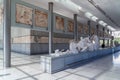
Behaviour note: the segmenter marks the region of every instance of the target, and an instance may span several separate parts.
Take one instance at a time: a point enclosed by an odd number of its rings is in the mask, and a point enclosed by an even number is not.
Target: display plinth
[[[49,55],[45,56],[41,56],[41,62],[40,62],[42,66],[42,70],[43,68],[44,72],[51,73],[55,73],[59,71],[61,71],[69,67],[69,65],[75,63],[76,62],[83,61],[84,60],[93,58],[98,57],[104,56],[109,54],[113,54],[114,52],[112,51],[116,51],[115,52],[120,50],[120,47],[116,47],[114,48],[101,49],[99,50],[93,51],[83,52],[76,54],[66,54],[59,56],[53,56]]]

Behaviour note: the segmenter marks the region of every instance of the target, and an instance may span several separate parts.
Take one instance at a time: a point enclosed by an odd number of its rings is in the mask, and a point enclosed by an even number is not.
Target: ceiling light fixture
[[[82,8],[83,7],[78,6],[78,10],[80,10],[81,12]]]
[[[106,27],[112,31],[113,31],[117,30],[115,29],[111,26],[107,25],[109,26]]]
[[[101,26],[102,25],[104,24],[104,20],[103,22],[102,20],[98,22]]]
[[[107,23],[103,23],[103,26],[106,27],[107,25]]]
[[[94,15],[88,12],[86,12],[85,15],[87,18],[92,19],[90,18]]]
[[[91,19],[95,22],[97,22],[98,18],[96,16],[92,16]]]

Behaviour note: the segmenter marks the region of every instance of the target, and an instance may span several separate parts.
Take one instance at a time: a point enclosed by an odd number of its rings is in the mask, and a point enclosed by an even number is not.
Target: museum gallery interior
[[[0,80],[120,80],[120,21],[120,9],[119,11],[120,4],[120,0],[0,0]]]

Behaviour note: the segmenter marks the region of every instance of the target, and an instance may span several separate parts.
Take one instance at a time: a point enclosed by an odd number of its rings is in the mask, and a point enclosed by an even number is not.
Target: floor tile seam
[[[37,63],[39,62],[31,62],[33,63],[23,64],[17,65],[13,65],[11,66],[17,67],[26,66],[32,64]]]
[[[31,76],[43,75],[42,74],[44,73],[38,73],[40,74],[36,74],[29,76],[17,79],[18,80],[24,79],[27,78],[31,78]],[[35,79],[33,80],[37,80],[39,79]]]
[[[35,80],[37,80],[37,78],[36,78],[33,76],[32,76],[29,74],[20,69],[16,67],[16,69],[17,69],[25,74],[31,78]]]
[[[57,79],[55,80],[59,80],[72,74],[70,73],[64,76],[60,77]],[[64,72],[66,72],[65,70]],[[68,72],[67,71],[67,73],[68,73]]]
[[[86,76],[81,75],[74,73],[70,72],[71,74],[76,75],[80,77],[85,77],[83,78],[92,79]],[[78,70],[77,72],[79,72]]]

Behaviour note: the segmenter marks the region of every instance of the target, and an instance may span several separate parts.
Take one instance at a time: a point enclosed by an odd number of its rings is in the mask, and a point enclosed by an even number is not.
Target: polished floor
[[[12,68],[7,69],[3,69],[2,66],[2,50],[0,53],[0,80],[120,80],[120,52],[115,53],[114,55],[110,55],[96,60],[92,60],[88,62],[77,63],[73,65],[69,69],[53,74],[44,73],[41,68],[40,61],[40,56],[36,55],[37,56],[32,56],[24,55],[16,53],[12,53]]]

